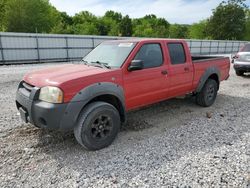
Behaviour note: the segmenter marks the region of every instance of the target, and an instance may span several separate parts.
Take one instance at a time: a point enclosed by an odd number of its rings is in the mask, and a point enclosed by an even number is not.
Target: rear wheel
[[[239,76],[243,76],[244,72],[242,71],[236,70],[236,75]]]
[[[80,115],[76,126],[74,129],[74,133],[75,137],[79,144],[81,144],[85,149],[90,150],[97,150],[101,149],[110,145],[116,137],[119,131],[121,123],[119,113],[115,107],[107,103],[103,102],[93,102],[86,106]]]
[[[208,79],[200,92],[197,94],[196,99],[196,103],[201,106],[206,107],[207,107],[211,106],[214,102],[216,98],[218,90],[218,84],[215,80],[211,79]]]

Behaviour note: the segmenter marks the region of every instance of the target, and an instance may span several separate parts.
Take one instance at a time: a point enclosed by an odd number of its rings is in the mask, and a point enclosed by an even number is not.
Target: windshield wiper
[[[101,62],[99,61],[94,61],[96,62],[92,62],[90,63],[95,64],[102,65],[100,66],[110,69],[112,68],[108,65],[108,63]]]
[[[82,62],[86,65],[89,65],[89,62],[85,60],[82,59],[81,62]]]

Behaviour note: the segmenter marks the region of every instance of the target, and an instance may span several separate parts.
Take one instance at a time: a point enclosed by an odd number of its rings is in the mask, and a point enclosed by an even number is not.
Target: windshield
[[[94,49],[88,54],[83,58],[83,61],[90,64],[92,63],[94,64],[95,63],[104,64],[110,67],[118,68],[121,67],[124,62],[134,47],[136,43],[120,42],[109,42],[111,43],[106,42],[101,44]]]

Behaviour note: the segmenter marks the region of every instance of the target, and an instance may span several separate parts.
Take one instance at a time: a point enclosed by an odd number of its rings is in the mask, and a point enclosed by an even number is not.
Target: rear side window
[[[243,47],[242,52],[250,52],[250,44],[247,44]]]
[[[163,63],[163,57],[161,48],[160,44],[144,44],[140,49],[136,55],[134,59],[137,60],[142,60],[144,65],[144,68],[149,68],[158,67],[162,65]]]
[[[182,44],[180,43],[170,43],[168,44],[167,44],[170,56],[171,62],[171,64],[175,65],[178,64],[184,64],[186,61],[186,57],[184,48]]]

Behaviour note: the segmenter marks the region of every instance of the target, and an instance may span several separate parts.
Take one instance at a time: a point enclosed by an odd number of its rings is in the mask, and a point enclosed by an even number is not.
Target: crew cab
[[[16,96],[16,105],[24,122],[29,123],[41,128],[68,130],[73,130],[77,141],[85,148],[89,150],[97,150],[106,147],[111,144],[117,135],[121,126],[126,126],[126,112],[129,111],[175,97],[190,94],[195,96],[197,104],[204,107],[209,107],[214,103],[221,81],[225,80],[229,77],[230,61],[228,57],[198,56],[191,56],[187,43],[183,40],[157,39],[133,39],[129,40],[119,40],[103,42],[89,53],[78,64],[66,64],[54,67],[36,71],[26,74],[23,79],[19,84]]]

